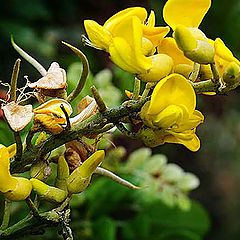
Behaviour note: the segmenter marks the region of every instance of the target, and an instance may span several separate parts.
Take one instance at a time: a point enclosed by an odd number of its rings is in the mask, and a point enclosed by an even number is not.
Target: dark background
[[[160,0],[139,1],[107,0],[103,1],[89,0],[72,0],[58,1],[36,0],[10,0],[1,2],[0,27],[0,80],[9,81],[13,65],[18,55],[10,45],[10,35],[13,34],[16,42],[24,49],[32,55],[47,68],[52,61],[58,61],[64,69],[77,58],[65,47],[61,44],[61,40],[71,43],[84,51],[90,62],[91,70],[94,74],[106,67],[112,68],[112,64],[105,53],[84,47],[81,42],[81,35],[83,31],[83,19],[93,19],[102,24],[109,17],[115,13],[129,6],[144,6],[147,10],[154,9],[158,23],[165,26],[162,16],[162,8],[166,1]],[[205,123],[197,129],[202,143],[201,149],[195,154],[178,145],[167,145],[154,149],[154,152],[160,152],[166,154],[170,162],[176,162],[187,171],[193,172],[201,179],[201,186],[191,195],[194,199],[199,200],[209,212],[212,225],[206,239],[239,239],[240,233],[240,192],[239,188],[240,178],[240,150],[239,146],[240,140],[240,92],[238,88],[225,96],[198,96],[198,109],[205,114]],[[240,57],[240,0],[222,0],[213,2],[210,10],[205,17],[200,27],[210,39],[221,37],[229,48],[233,51],[236,56]],[[23,59],[20,80],[26,73],[33,82],[39,77],[37,72]],[[118,144],[125,145],[129,152],[138,147],[136,143],[126,143],[126,139],[118,139]]]

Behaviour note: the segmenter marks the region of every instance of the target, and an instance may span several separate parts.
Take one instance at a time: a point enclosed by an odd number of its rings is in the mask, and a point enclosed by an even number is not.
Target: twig
[[[93,96],[98,106],[99,113],[100,111],[101,113],[105,112],[107,108],[102,98],[94,85],[93,87],[92,85],[91,89]]]
[[[27,203],[33,215],[33,216],[38,217],[39,217],[39,213],[37,208],[33,202],[30,197],[27,197],[26,199],[26,203]]]
[[[194,62],[193,69],[193,70],[190,75],[189,78],[190,81],[195,82],[197,79],[199,74],[200,68],[201,65],[198,63]]]
[[[136,134],[133,133],[126,128],[122,123],[118,123],[117,125],[116,123],[116,126],[121,132],[127,136],[132,139],[136,139]]]
[[[2,231],[8,228],[9,223],[10,219],[11,211],[11,201],[6,198],[5,199],[4,213],[2,223],[0,227],[0,231],[1,229]]]
[[[83,65],[83,69],[77,87],[71,92],[67,98],[67,101],[70,102],[74,100],[80,93],[84,86],[88,76],[89,72],[89,65],[88,61],[86,57],[80,50],[73,46],[67,43],[62,41],[62,43],[70,48],[81,60]]]
[[[213,74],[213,79],[212,80],[214,84],[215,82],[215,84],[219,82],[220,77],[218,71],[216,67],[216,64],[215,63],[211,63],[210,66],[211,66],[211,70]]]
[[[12,74],[11,79],[10,97],[10,101],[16,101],[16,97],[17,83],[20,67],[21,59],[17,59],[14,65]]]
[[[20,132],[15,132],[14,130],[14,136],[16,144],[17,151],[16,154],[16,158],[15,156],[16,161],[19,161],[21,159],[23,150],[22,141],[20,136]]]

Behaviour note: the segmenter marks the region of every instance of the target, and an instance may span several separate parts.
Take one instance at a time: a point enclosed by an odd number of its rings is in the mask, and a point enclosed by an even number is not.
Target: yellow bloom
[[[211,0],[168,0],[164,7],[163,12],[163,17],[166,22],[174,31],[173,35],[176,41],[178,46],[183,52],[186,57],[195,62],[202,64],[207,64],[213,62],[214,53],[214,49],[203,32],[200,30],[198,28],[204,16],[207,12],[211,4]]]
[[[225,71],[226,71],[228,66],[235,65],[240,66],[240,61],[236,58],[234,57],[232,53],[225,45],[223,41],[219,38],[217,38],[214,43],[215,51],[215,62],[218,70],[221,76],[223,76]],[[236,64],[231,64],[231,63],[235,63]]]
[[[195,110],[196,104],[196,96],[194,90],[189,82],[182,76],[178,74],[172,74],[160,81],[156,86],[153,91],[152,96],[150,101],[145,104],[141,111],[141,117],[145,125],[158,131],[159,129],[159,138],[162,139],[162,143],[166,142],[173,143],[177,143],[182,144],[192,151],[197,151],[200,146],[200,142],[198,138],[195,133],[197,126],[202,122],[204,117],[199,111]]]
[[[32,189],[32,186],[29,180],[25,178],[19,177],[13,177],[10,172],[10,157],[15,150],[14,151],[14,146],[12,147],[8,147],[8,148],[2,145],[0,145],[0,191],[4,196],[10,200],[17,201],[23,200],[27,198],[30,194]]]
[[[72,111],[71,105],[66,101],[62,99],[53,99],[46,102],[44,103],[38,107],[33,110],[34,114],[34,119],[35,125],[38,124],[45,130],[53,134],[59,134],[62,130],[63,132],[63,127],[66,123],[66,117],[60,106],[62,105],[65,109],[69,117],[71,115]]]
[[[126,71],[137,74],[146,73],[152,68],[152,60],[146,56],[150,56],[155,53],[155,48],[162,40],[169,30],[169,27],[155,27],[155,15],[153,11],[151,13],[145,25],[145,23],[147,16],[147,12],[144,8],[138,7],[132,7],[119,12],[107,20],[103,26],[100,25],[92,20],[85,20],[84,25],[89,38],[91,42],[89,45],[109,52],[112,61],[121,68]]]

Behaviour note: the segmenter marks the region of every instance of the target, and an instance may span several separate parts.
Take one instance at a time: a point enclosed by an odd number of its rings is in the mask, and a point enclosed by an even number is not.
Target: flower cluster
[[[90,46],[103,50],[109,53],[111,60],[117,65],[124,70],[135,74],[138,79],[145,82],[151,82],[156,83],[150,99],[143,107],[140,115],[144,125],[136,135],[148,146],[153,147],[165,143],[165,142],[182,144],[192,151],[197,151],[200,146],[200,142],[195,133],[198,125],[203,122],[204,118],[200,111],[195,110],[196,106],[196,97],[194,89],[191,83],[210,80],[221,89],[239,82],[240,68],[239,62],[233,55],[220,38],[218,38],[214,41],[209,38],[198,28],[211,5],[211,0],[188,0],[184,1],[176,0],[168,0],[163,9],[163,17],[168,26],[163,27],[159,26],[155,26],[155,15],[152,10],[148,18],[146,10],[140,7],[132,7],[119,12],[108,19],[102,26],[92,20],[85,20],[84,24],[89,40],[85,38],[85,43]],[[172,37],[166,37],[171,28],[173,32]],[[216,94],[210,91],[205,94]],[[128,96],[131,98],[131,94],[127,92]]]

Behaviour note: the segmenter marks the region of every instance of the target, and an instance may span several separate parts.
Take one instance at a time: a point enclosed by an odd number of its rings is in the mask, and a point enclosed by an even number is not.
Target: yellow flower
[[[30,194],[32,189],[32,186],[29,180],[25,178],[21,177],[15,177],[11,175],[10,170],[10,155],[11,157],[14,151],[15,153],[15,145],[8,147],[8,148],[2,145],[0,145],[0,191],[4,196],[10,200],[17,201],[23,200],[27,198]]]
[[[72,113],[72,109],[70,104],[66,101],[62,99],[53,99],[42,104],[38,107],[33,110],[34,114],[34,119],[35,125],[39,124],[44,130],[53,134],[59,134],[62,130],[63,132],[63,127],[66,123],[66,117],[60,106],[62,105],[66,111],[69,117]]]
[[[169,30],[169,27],[155,27],[155,16],[153,10],[151,13],[146,24],[143,24],[147,17],[147,13],[145,9],[140,7],[132,7],[119,12],[107,20],[103,26],[100,25],[92,20],[85,20],[84,25],[89,38],[91,42],[89,45],[109,52],[111,60],[122,69],[131,73],[139,74],[148,72],[152,66],[152,59],[147,57],[155,53],[155,47],[160,43]]]
[[[223,41],[219,38],[217,38],[214,43],[215,51],[215,62],[218,70],[221,76],[223,77],[225,72],[229,71],[228,67],[235,69],[236,69],[236,73],[233,75],[238,75],[239,73],[240,62],[238,59],[234,57],[232,53],[225,45]]]
[[[207,12],[211,4],[211,0],[168,0],[164,7],[163,12],[163,17],[166,22],[174,31],[173,35],[176,41],[178,46],[183,52],[186,57],[195,62],[202,64],[207,64],[213,62],[214,53],[214,49],[212,45],[208,39],[202,31],[198,29],[198,25],[199,26],[204,16]]]
[[[192,151],[197,151],[200,146],[200,142],[195,133],[197,126],[203,121],[204,117],[199,111],[195,110],[196,104],[196,96],[193,88],[189,82],[182,76],[178,74],[171,74],[160,81],[153,90],[151,100],[145,104],[141,111],[141,117],[145,125],[158,131],[159,139],[162,139],[162,143],[166,142],[171,143],[177,143],[182,144]]]

